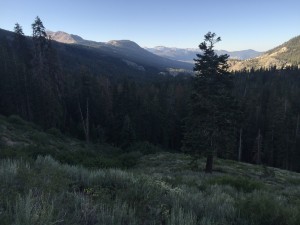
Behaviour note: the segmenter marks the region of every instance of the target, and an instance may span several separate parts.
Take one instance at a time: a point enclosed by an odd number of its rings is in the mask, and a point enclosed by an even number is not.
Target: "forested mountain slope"
[[[28,121],[34,122],[44,129],[56,128],[62,132],[91,143],[111,144],[125,151],[137,142],[147,142],[172,151],[180,151],[185,130],[184,126],[190,104],[190,98],[194,80],[191,75],[179,76],[161,75],[156,68],[149,67],[145,70],[139,70],[114,57],[100,54],[98,50],[93,47],[64,44],[43,39],[33,39],[28,37],[24,39],[9,32],[1,31],[0,46],[0,113],[6,116],[15,114]],[[233,74],[233,84],[230,90],[236,104],[235,114],[232,115],[234,127],[232,131],[230,145],[225,144],[215,152],[217,157],[267,165],[291,170],[300,171],[300,146],[300,109],[299,105],[300,89],[299,70],[293,67],[280,70],[272,69],[237,73]],[[224,140],[229,137],[224,136]]]
[[[300,65],[300,36],[296,36],[298,37],[293,38],[279,46],[274,48],[274,49],[268,51],[264,54],[260,56],[253,59],[246,60],[240,61],[232,61],[232,64],[230,68],[232,70],[252,69],[250,68],[257,69],[264,68],[275,67],[279,68],[293,65],[298,66]]]
[[[133,63],[142,66],[148,66],[153,67],[162,70],[169,68],[192,70],[192,64],[180,62],[176,60],[170,60],[170,59],[153,54],[140,47],[137,43],[129,40],[114,40],[107,42],[98,42],[86,40],[76,35],[72,35],[64,32],[54,32],[48,31],[47,34],[54,40],[63,43],[73,44],[85,46],[92,47],[98,50],[103,54],[104,54],[125,60],[129,65]]]

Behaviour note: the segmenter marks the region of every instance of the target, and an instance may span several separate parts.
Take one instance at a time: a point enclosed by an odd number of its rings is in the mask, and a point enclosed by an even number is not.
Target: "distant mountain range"
[[[174,60],[159,56],[148,51],[141,47],[133,41],[127,40],[114,40],[107,42],[97,42],[93,41],[85,40],[79,36],[60,31],[57,32],[47,31],[47,34],[54,40],[58,42],[76,45],[81,45],[97,49],[103,53],[115,57],[120,58],[126,63],[130,66],[134,67],[139,70],[143,70],[145,66],[155,67],[163,70],[172,68],[173,69],[177,69],[192,70],[193,66],[192,64],[184,62]]]
[[[276,66],[278,68],[294,65],[296,65],[300,66],[300,36],[296,36],[298,37],[293,38],[279,46],[272,49],[260,56],[252,59],[240,61],[230,61],[231,65],[231,70],[237,70],[248,69],[248,70],[252,68],[256,69],[263,68],[267,68]]]
[[[156,46],[158,47],[150,48],[144,48],[147,50],[157,55],[171,59],[185,62],[194,63],[193,59],[196,57],[196,54],[200,53],[200,50],[195,48],[189,48],[185,49],[181,48],[173,48],[161,46]],[[221,50],[217,50],[215,51],[218,55],[223,54],[228,54],[232,60],[233,59],[244,60],[256,57],[261,55],[264,53],[250,49],[249,50],[235,51],[229,52],[231,51]]]
[[[97,70],[107,71],[119,73],[119,71],[147,71],[145,72],[155,71],[158,73],[168,71],[169,74],[175,75],[179,72],[191,72],[193,67],[193,59],[199,51],[198,49],[190,49],[170,48],[161,46],[153,48],[148,48],[144,49],[134,42],[129,40],[115,40],[107,42],[98,42],[86,40],[77,35],[69,34],[61,31],[57,32],[46,31],[51,38],[56,41],[57,48],[62,58],[67,61],[67,65],[80,67],[80,63],[74,62],[86,62],[92,67],[97,67]],[[216,50],[217,54],[228,54],[231,58],[229,61],[231,70],[268,68],[272,66],[279,68],[291,65],[296,65],[300,66],[300,36],[297,36],[279,46],[264,53],[259,52],[252,50],[248,50],[232,52],[221,50]],[[0,35],[11,40],[13,36],[12,32],[7,31],[0,29]]]

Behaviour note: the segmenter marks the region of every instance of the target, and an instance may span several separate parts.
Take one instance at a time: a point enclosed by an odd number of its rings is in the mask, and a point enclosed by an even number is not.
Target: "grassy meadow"
[[[300,217],[300,174],[283,170],[220,159],[216,159],[213,174],[207,174],[203,173],[204,159],[192,165],[190,156],[177,153],[162,152],[159,148],[146,143],[137,144],[123,154],[120,149],[109,146],[99,145],[89,145],[61,134],[56,130],[43,131],[32,124],[22,121],[19,117],[0,118],[0,225],[40,225],[69,224],[92,225],[96,224],[117,225],[246,225],[299,225]]]

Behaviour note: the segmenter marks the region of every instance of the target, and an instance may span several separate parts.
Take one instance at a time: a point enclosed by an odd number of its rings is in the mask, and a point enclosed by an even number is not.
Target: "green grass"
[[[102,224],[109,225],[227,225],[299,225],[300,217],[300,174],[283,170],[218,159],[215,160],[215,171],[211,174],[205,174],[203,170],[205,163],[204,159],[199,160],[193,169],[190,164],[191,157],[187,155],[164,152],[160,149],[148,143],[138,143],[128,148],[125,152],[120,149],[104,145],[87,145],[83,142],[70,138],[53,129],[44,132],[30,124],[17,118],[0,117],[0,183],[0,225],[64,224],[69,225],[81,224],[90,225]]]
[[[252,192],[255,190],[259,190],[265,188],[265,186],[262,182],[256,181],[252,179],[241,177],[234,177],[226,175],[227,176],[222,176],[211,178],[213,179],[208,180],[207,184],[210,185],[224,185],[222,186],[228,185],[234,188],[238,191],[242,191],[246,193],[251,192]]]
[[[45,132],[34,125],[23,120],[17,116],[13,115],[7,118],[3,116],[0,117],[0,158],[7,158],[24,159],[28,160],[35,159],[40,155],[45,156],[50,155],[60,162],[75,165],[79,164],[89,168],[112,168],[110,167],[127,168],[134,167],[139,158],[144,154],[149,154],[158,149],[158,148],[148,143],[138,143],[130,146],[125,153],[119,148],[101,144],[90,144],[88,145],[84,142],[64,135],[58,130],[54,128],[49,129]]]
[[[62,164],[48,156],[44,157],[39,156],[36,160],[29,162],[18,160],[4,159],[0,160],[0,199],[0,221],[2,225],[15,224],[106,224],[167,224],[171,225],[194,224],[219,224],[230,225],[234,224],[261,225],[297,225],[300,217],[299,199],[286,195],[285,191],[278,189],[276,185],[265,187],[247,189],[238,182],[239,178],[228,175],[216,174],[210,176],[198,171],[182,172],[182,176],[186,175],[195,178],[195,185],[186,185],[187,178],[183,178],[175,185],[167,181],[164,176],[171,176],[170,174],[150,175],[137,168],[128,171],[117,169],[106,169],[88,170],[83,167]],[[293,189],[299,196],[300,186],[293,183]],[[173,157],[178,159],[179,155],[174,156],[169,153],[161,153],[168,154],[169,159]],[[199,189],[201,184],[206,184],[206,189]],[[247,180],[246,184],[252,184],[254,180]],[[151,157],[164,158],[160,154]],[[181,175],[176,171],[177,176]]]

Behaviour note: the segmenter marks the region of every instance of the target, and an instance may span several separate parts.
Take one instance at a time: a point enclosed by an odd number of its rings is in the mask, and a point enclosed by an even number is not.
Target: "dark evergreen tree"
[[[16,35],[18,39],[19,38],[24,39],[24,35],[23,30],[19,23],[16,23],[14,29],[15,37]]]
[[[60,127],[62,124],[63,110],[62,85],[62,81],[60,69],[56,52],[52,45],[51,39],[47,37],[44,26],[40,18],[37,17],[32,25],[33,33],[34,54],[32,62],[33,80],[32,94],[33,103],[35,106],[35,121],[39,121],[45,127]]]
[[[32,25],[32,35],[36,50],[38,50],[43,51],[45,48],[47,35],[45,29],[45,28],[40,18],[37,16],[33,24]]]
[[[124,149],[128,148],[128,147],[136,141],[136,136],[134,128],[130,118],[127,114],[124,119],[123,126],[120,134],[121,138],[121,147]]]
[[[20,110],[19,114],[24,118],[28,120],[32,120],[32,107],[30,103],[30,88],[31,80],[30,65],[32,57],[31,50],[29,47],[21,26],[16,22],[14,29],[14,39],[13,43],[15,48],[14,49],[14,56],[16,76],[15,79],[16,94],[19,100],[18,105]]]
[[[184,144],[183,149],[187,152],[192,153],[193,156],[198,157],[204,154],[207,158],[206,168],[205,172],[212,172],[213,162],[213,156],[218,154],[223,155],[226,149],[231,151],[235,150],[233,144],[235,141],[233,127],[234,123],[233,119],[234,115],[234,101],[231,95],[232,84],[230,75],[227,71],[228,67],[227,63],[228,55],[222,55],[218,56],[214,51],[214,45],[221,40],[219,36],[216,39],[216,34],[209,32],[204,37],[204,41],[199,46],[202,53],[197,55],[197,59],[195,59],[195,65],[194,70],[196,74],[194,81],[194,90],[191,97],[190,111],[185,124],[185,133],[183,143]]]

